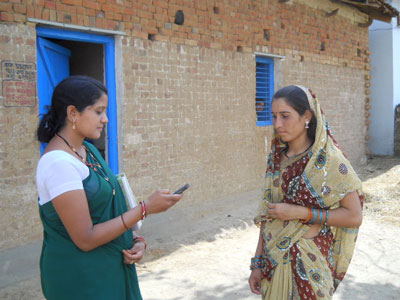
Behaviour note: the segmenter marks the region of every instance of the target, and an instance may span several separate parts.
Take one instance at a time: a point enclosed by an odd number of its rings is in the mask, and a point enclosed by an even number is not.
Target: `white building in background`
[[[371,123],[369,129],[370,140],[369,147],[372,154],[381,155],[394,155],[395,151],[395,138],[400,138],[400,132],[396,132],[395,127],[395,114],[396,106],[400,105],[400,29],[397,18],[393,18],[390,23],[375,20],[369,28],[371,59],[371,64],[372,68],[371,73],[372,77],[371,98]],[[400,0],[395,1],[385,1],[400,11]],[[400,149],[396,149],[398,154]]]

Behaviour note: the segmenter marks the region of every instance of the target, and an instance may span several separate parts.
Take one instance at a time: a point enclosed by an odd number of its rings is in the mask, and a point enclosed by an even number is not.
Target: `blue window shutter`
[[[257,119],[257,126],[267,126],[272,124],[271,104],[274,91],[274,63],[273,59],[261,56],[256,56],[256,99],[255,99]]]

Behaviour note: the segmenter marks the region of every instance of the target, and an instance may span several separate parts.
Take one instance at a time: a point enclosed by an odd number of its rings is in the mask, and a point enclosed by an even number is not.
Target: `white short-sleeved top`
[[[89,168],[77,158],[66,152],[61,150],[53,150],[43,155],[39,160],[36,173],[36,182],[39,195],[39,204],[42,205],[52,200],[56,197],[66,192],[74,190],[79,190],[83,189],[83,185],[82,181],[89,176]]]

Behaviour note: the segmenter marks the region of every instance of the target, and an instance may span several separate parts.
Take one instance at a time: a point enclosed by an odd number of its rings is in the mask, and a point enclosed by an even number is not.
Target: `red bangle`
[[[302,223],[307,223],[311,220],[313,215],[312,212],[311,208],[310,207],[306,207],[308,208],[308,215],[306,219],[302,220]]]
[[[123,217],[123,214],[120,215],[124,228],[125,226],[126,231],[130,230],[129,229],[126,224]]]
[[[142,241],[145,245],[145,250],[147,248],[147,244],[145,239],[143,237],[139,236],[138,236],[134,238],[133,241],[135,244],[137,240],[138,240]]]
[[[141,220],[144,220],[145,219],[147,214],[146,213],[146,206],[144,201],[142,201],[140,202],[142,209],[142,215]]]

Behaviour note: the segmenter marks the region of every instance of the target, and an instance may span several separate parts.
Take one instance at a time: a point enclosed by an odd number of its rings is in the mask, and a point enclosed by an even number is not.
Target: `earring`
[[[309,121],[306,121],[305,124],[305,128],[308,129],[309,127]]]
[[[73,122],[72,129],[75,130],[76,128],[75,122],[75,118],[73,118]]]

